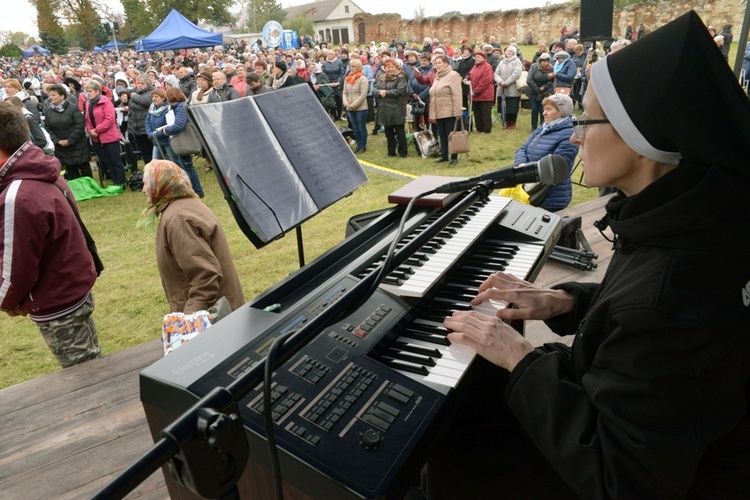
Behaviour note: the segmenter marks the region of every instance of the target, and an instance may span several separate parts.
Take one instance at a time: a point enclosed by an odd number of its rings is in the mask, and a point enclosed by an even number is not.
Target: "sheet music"
[[[327,207],[353,191],[368,180],[362,168],[338,129],[328,116],[308,85],[298,85],[255,96],[254,99],[297,172],[320,209]]]
[[[265,243],[272,240],[318,212],[316,204],[262,116],[255,102],[250,97],[238,100],[193,106],[192,111],[210,150],[231,189],[238,207],[253,230]]]

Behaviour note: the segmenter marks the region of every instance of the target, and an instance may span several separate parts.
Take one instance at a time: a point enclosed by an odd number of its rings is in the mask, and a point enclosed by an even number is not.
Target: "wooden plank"
[[[164,355],[161,340],[157,339],[119,352],[56,372],[6,388],[0,391],[0,401],[13,401],[13,405],[0,405],[0,418],[21,409],[31,407],[58,396],[62,393],[68,393],[92,386],[124,373],[139,372]],[[0,426],[1,434],[4,426]]]

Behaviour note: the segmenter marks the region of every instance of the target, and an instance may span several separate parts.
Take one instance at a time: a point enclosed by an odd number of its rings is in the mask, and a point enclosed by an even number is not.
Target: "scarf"
[[[439,79],[445,76],[450,72],[452,71],[452,68],[450,66],[446,66],[442,71],[436,73],[436,79]]]
[[[61,105],[56,105],[51,103],[51,100],[49,103],[49,108],[54,111],[60,113],[65,112],[63,111],[67,108],[67,104],[68,104],[67,100],[64,100]]]
[[[176,164],[168,160],[158,159],[152,161],[145,166],[143,175],[144,191],[147,196],[148,204],[139,217],[135,227],[141,227],[153,231],[157,215],[163,211],[171,200],[182,198],[197,198],[198,196],[193,190],[189,179],[185,171]]]
[[[164,115],[169,109],[169,105],[165,103],[160,107],[157,108],[155,104],[153,103],[152,103],[149,108],[148,112],[152,115],[158,117]]]
[[[554,73],[559,73],[562,68],[567,60],[567,57],[566,59],[562,59],[562,62],[556,62],[556,64],[554,66]]]
[[[289,73],[284,73],[281,77],[275,78],[274,77],[273,85],[273,89],[278,89],[282,87],[286,81],[289,76]]]
[[[101,92],[93,99],[88,99],[89,104],[88,109],[88,113],[90,121],[94,130],[96,127],[97,126],[94,114],[94,108],[98,103],[101,96]],[[98,143],[98,138],[94,141]]]
[[[345,79],[348,84],[353,85],[354,85],[355,81],[362,76],[364,75],[361,71],[353,74],[350,73]]]

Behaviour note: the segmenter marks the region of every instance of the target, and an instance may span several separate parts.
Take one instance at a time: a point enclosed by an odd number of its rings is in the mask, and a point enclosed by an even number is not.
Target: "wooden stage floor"
[[[0,498],[39,498],[74,499],[90,497],[150,448],[152,441],[139,397],[138,373],[162,356],[161,340],[156,340],[67,369],[56,372],[0,391]],[[563,211],[562,215],[582,215],[584,234],[598,256],[598,269],[587,273],[555,262],[547,262],[536,281],[540,286],[569,281],[599,281],[607,267],[611,254],[611,246],[591,224],[603,215],[604,200],[598,199]],[[161,471],[156,471],[127,498],[161,499],[169,497]],[[531,321],[526,324],[526,336],[536,345],[560,339],[541,322]]]

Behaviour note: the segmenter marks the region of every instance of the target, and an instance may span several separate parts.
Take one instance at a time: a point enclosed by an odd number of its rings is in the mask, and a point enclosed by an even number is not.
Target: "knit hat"
[[[178,78],[174,75],[170,74],[164,78],[164,83],[170,85],[175,88],[179,88],[179,82]]]
[[[545,100],[546,102],[550,102],[555,105],[562,115],[562,117],[566,117],[570,116],[573,111],[574,105],[572,99],[568,95],[556,93],[548,96]]]
[[[567,51],[563,50],[561,51],[559,51],[553,54],[553,57],[556,59],[566,59],[570,57],[570,55]]]
[[[550,60],[551,58],[550,54],[548,52],[544,52],[540,54],[537,60]]]
[[[662,163],[677,164],[683,159],[693,162],[721,165],[732,168],[745,175],[750,175],[747,160],[750,155],[750,103],[699,16],[693,10],[653,32],[649,36],[614,53],[593,64],[591,70],[591,83],[603,111],[615,129],[629,147],[643,156]],[[643,79],[644,74],[659,75],[654,79]]]

